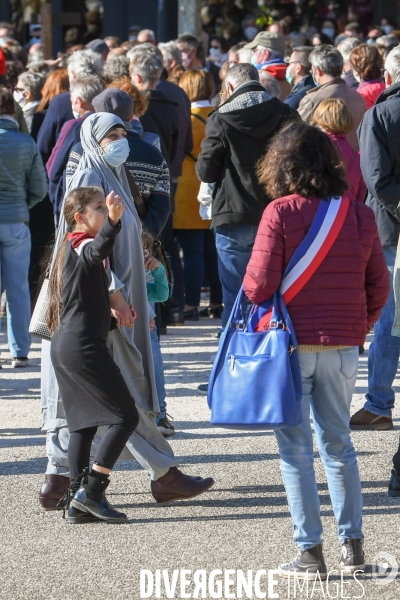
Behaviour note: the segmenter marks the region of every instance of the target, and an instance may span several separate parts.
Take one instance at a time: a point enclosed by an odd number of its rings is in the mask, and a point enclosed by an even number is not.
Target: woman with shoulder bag
[[[270,197],[275,198],[264,211],[244,280],[244,290],[251,303],[260,304],[272,296],[279,287],[290,259],[309,231],[321,202],[332,199],[330,208],[344,207],[336,239],[312,276],[287,306],[298,341],[303,393],[302,400],[302,424],[275,431],[281,460],[281,468],[294,528],[294,540],[300,552],[294,560],[279,567],[282,576],[314,579],[327,577],[327,571],[322,550],[322,528],[319,499],[313,463],[313,439],[310,418],[311,411],[317,445],[325,470],[334,513],[338,524],[338,537],[342,546],[339,569],[349,572],[364,568],[361,486],[355,451],[350,438],[350,405],[357,377],[358,349],[378,317],[389,293],[389,279],[373,213],[365,204],[346,198],[346,175],[335,145],[324,133],[301,122],[294,122],[279,132],[259,166],[259,177]]]

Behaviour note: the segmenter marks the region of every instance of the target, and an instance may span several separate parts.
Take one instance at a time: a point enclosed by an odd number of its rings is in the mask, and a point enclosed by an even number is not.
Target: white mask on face
[[[13,96],[14,96],[14,100],[19,104],[21,108],[24,107],[27,101],[24,95],[24,92],[14,91]]]
[[[359,83],[361,82],[361,78],[360,77],[357,73],[353,71],[353,75],[356,81]]]
[[[75,119],[76,119],[80,118],[80,114],[79,111],[77,111],[73,109],[72,108],[72,112]]]

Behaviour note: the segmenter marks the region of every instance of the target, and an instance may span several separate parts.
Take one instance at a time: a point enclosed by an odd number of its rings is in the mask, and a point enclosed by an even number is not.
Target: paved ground
[[[215,487],[199,499],[162,508],[156,506],[149,492],[149,477],[133,462],[119,462],[112,478],[110,501],[128,513],[129,521],[125,526],[99,524],[80,526],[67,525],[59,513],[44,513],[36,500],[46,464],[44,438],[40,430],[39,368],[41,347],[34,343],[31,364],[27,371],[10,370],[6,346],[4,321],[0,333],[0,346],[3,368],[0,374],[0,598],[10,600],[101,600],[140,600],[139,569],[168,570],[170,578],[174,569],[196,570],[225,569],[258,571],[272,569],[295,554],[288,509],[280,475],[276,442],[272,433],[232,432],[210,428],[206,399],[195,392],[199,383],[206,382],[210,367],[210,355],[216,351],[215,322],[203,320],[193,326],[171,329],[162,342],[167,377],[168,411],[173,417],[178,433],[170,440],[184,472],[212,476],[217,480]],[[362,597],[371,600],[397,600],[400,596],[400,578],[387,585],[377,585],[372,577],[371,566],[378,552],[390,553],[400,564],[399,501],[388,498],[386,491],[392,455],[398,443],[400,408],[394,412],[396,427],[394,432],[353,433],[353,438],[358,452],[364,497],[364,521],[368,570],[359,583],[333,578],[328,588],[296,592],[281,582],[268,592],[266,577],[261,576],[261,589],[270,597],[289,598]],[[325,556],[330,569],[337,566],[339,548],[326,483],[320,459],[316,453],[316,464],[325,534]],[[354,408],[360,408],[367,383],[367,358],[365,354],[361,359]],[[159,598],[182,598],[178,581],[177,592],[168,596],[162,584]],[[224,594],[213,595],[224,598],[241,596]]]

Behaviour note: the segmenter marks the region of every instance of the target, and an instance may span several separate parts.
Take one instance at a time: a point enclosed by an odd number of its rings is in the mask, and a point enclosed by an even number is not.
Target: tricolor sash
[[[285,304],[287,306],[303,288],[314,274],[327,255],[336,240],[344,222],[350,205],[350,200],[346,197],[328,199],[321,201],[309,231],[289,261],[279,290]],[[267,329],[271,316],[270,302],[252,308],[248,324],[248,331],[259,331]]]

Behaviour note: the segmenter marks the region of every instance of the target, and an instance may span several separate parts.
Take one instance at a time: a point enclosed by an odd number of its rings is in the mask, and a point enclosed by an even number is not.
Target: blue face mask
[[[293,78],[289,71],[290,67],[289,65],[286,70],[286,74],[285,75],[287,81],[291,86],[293,83]]]
[[[257,58],[256,57],[254,53],[251,57],[251,64],[257,68],[258,66]]]
[[[320,83],[316,81],[318,80],[315,79],[315,77],[313,73],[312,76],[315,86],[318,87],[320,86]]]
[[[107,152],[104,152],[103,158],[109,165],[113,167],[117,167],[123,164],[127,160],[129,153],[129,146],[128,142],[126,138],[122,139],[119,139],[115,141],[107,143],[106,146]]]

